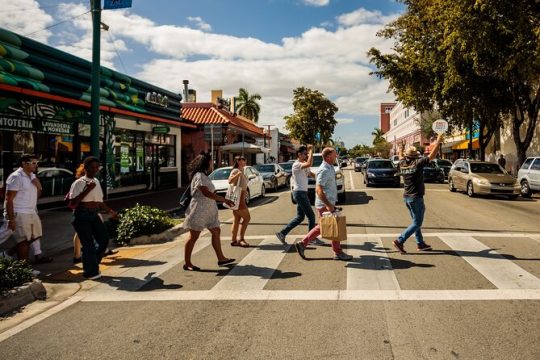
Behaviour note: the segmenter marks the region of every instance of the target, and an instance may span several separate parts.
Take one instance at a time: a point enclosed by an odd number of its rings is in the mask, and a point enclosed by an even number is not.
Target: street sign
[[[132,6],[132,0],[104,0],[104,9],[114,9],[127,8],[131,8]]]
[[[438,134],[442,134],[446,132],[447,131],[449,126],[447,121],[443,119],[439,119],[434,122],[432,126],[433,131]]]
[[[153,135],[154,134],[168,134],[170,131],[170,127],[166,125],[157,125],[152,128]]]

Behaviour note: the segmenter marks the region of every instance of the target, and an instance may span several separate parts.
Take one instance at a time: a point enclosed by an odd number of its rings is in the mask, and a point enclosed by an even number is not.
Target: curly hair
[[[210,168],[210,158],[207,154],[202,154],[197,156],[192,160],[188,166],[188,172],[191,179],[198,172],[203,172],[201,173],[207,174],[207,173]]]

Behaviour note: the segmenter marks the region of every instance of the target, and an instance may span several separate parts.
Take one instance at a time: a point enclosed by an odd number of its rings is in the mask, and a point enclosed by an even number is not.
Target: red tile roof
[[[259,136],[264,136],[263,130],[250,120],[238,115],[235,115],[229,111],[218,107],[218,106],[212,103],[182,103],[182,118],[189,120],[198,125],[205,124],[228,124],[245,130]]]

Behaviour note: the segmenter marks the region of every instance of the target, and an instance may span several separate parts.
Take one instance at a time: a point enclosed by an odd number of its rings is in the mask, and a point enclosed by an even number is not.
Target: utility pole
[[[271,127],[276,125],[270,124],[266,124],[268,125],[260,125],[264,128],[266,126],[267,128],[267,133],[270,134],[270,127]],[[267,144],[266,139],[266,135],[263,130],[264,142],[264,146],[266,149]],[[267,163],[267,154],[268,153],[264,152],[264,163]],[[279,137],[279,134],[278,135]]]
[[[99,146],[100,107],[100,35],[101,13],[101,0],[91,0],[92,23],[93,27],[92,59],[91,78],[91,149],[92,155],[99,158],[100,151]]]

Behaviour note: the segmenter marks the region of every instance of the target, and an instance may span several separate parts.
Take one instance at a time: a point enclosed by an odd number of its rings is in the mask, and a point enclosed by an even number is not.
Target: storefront
[[[24,153],[35,153],[40,161],[38,176],[43,172],[43,181],[50,182],[45,195],[58,198],[64,194],[66,184],[71,184],[75,170],[85,156],[90,155],[90,63],[84,60],[0,28],[0,160],[1,164],[0,183],[17,165],[18,158]],[[181,119],[181,96],[120,73],[101,67],[100,143],[101,157],[103,165],[103,181],[109,193],[114,193],[145,189],[162,189],[180,186],[181,157],[180,143],[182,128],[197,128],[192,124]]]

